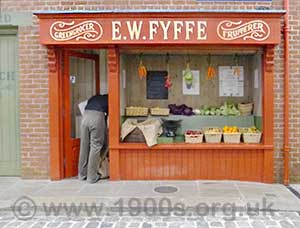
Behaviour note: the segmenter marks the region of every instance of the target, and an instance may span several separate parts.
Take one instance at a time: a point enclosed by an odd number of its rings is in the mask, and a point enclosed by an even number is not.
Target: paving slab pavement
[[[124,227],[152,228],[157,227],[187,227],[191,228],[195,227],[256,228],[300,228],[300,200],[284,186],[279,184],[268,184],[248,182],[228,181],[114,181],[104,180],[92,185],[74,178],[60,181],[38,180],[24,180],[19,178],[4,177],[0,179],[0,228],[15,227]],[[174,187],[178,190],[173,193],[159,193],[153,190],[160,186],[169,186]]]
[[[95,184],[90,184],[80,181],[75,178],[59,181],[39,180],[25,180],[18,178],[4,177],[0,179],[0,208],[11,206],[15,201],[21,197],[26,196],[34,200],[36,204],[50,202],[54,199],[58,202],[82,202],[85,200],[91,200],[95,199],[102,200],[109,206],[114,206],[116,202],[120,199],[127,203],[131,198],[145,199],[149,198],[158,200],[162,198],[166,198],[170,199],[172,203],[183,203],[187,207],[194,207],[200,203],[234,203],[239,206],[258,203],[262,210],[264,201],[273,202],[273,210],[293,210],[300,211],[300,200],[290,191],[285,186],[278,184],[269,184],[248,182],[228,181],[116,181],[102,180]],[[173,193],[159,193],[153,190],[159,186],[171,186],[177,188],[177,191]]]

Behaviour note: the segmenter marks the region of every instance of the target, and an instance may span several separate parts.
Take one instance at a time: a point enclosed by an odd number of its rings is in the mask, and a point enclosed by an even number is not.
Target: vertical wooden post
[[[61,74],[60,66],[61,62],[61,51],[53,47],[48,47],[48,67],[49,71],[48,75],[49,85],[49,119],[50,123],[49,126],[50,130],[49,134],[50,138],[50,176],[51,180],[59,180],[63,178],[63,163],[62,159],[63,149],[62,118],[61,95],[62,90],[61,89],[62,87],[60,74]]]
[[[269,45],[265,47],[264,61],[264,65],[263,88],[263,113],[264,111],[263,118],[263,143],[266,145],[274,145],[274,45]],[[263,181],[267,183],[273,183],[274,179],[274,149],[270,150],[264,150],[264,168]]]
[[[120,73],[119,67],[120,69],[119,62],[119,53],[117,47],[109,47],[107,56],[108,60],[108,70],[109,102],[109,141],[110,147],[115,148],[119,145],[120,133],[120,78],[119,71]],[[120,174],[119,149],[110,149],[109,154],[110,152],[110,180],[120,180]]]

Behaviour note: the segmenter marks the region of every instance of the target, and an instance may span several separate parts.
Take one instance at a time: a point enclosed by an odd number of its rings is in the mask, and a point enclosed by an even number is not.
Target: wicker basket
[[[151,115],[158,116],[168,116],[170,112],[171,111],[167,108],[151,108],[150,111]]]
[[[125,112],[127,117],[128,116],[147,116],[148,114],[148,108],[144,107],[126,107]]]
[[[188,143],[202,143],[203,141],[203,134],[195,134],[187,135],[185,132],[185,142]]]
[[[241,141],[241,133],[237,132],[238,133],[223,133],[224,144],[225,143],[240,143]]]
[[[221,132],[211,133],[207,132],[209,128],[204,128],[203,130],[205,137],[206,144],[207,143],[220,143],[222,138],[222,131],[220,128],[216,128],[219,129],[220,131]],[[217,127],[213,127],[215,128]]]
[[[239,103],[238,106],[238,108],[242,116],[247,116],[252,114],[253,107],[253,103],[249,103],[245,104],[243,103]]]
[[[261,132],[256,132],[258,133],[244,133],[242,134],[243,138],[243,142],[246,143],[260,143],[262,134]]]

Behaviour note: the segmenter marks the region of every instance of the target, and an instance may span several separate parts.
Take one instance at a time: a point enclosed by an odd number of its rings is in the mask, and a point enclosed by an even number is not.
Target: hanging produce
[[[183,74],[184,80],[186,84],[187,88],[191,88],[193,83],[193,74],[191,70],[190,69],[190,58],[188,58],[188,60],[186,64],[186,69],[185,69]]]
[[[172,87],[172,83],[170,73],[169,60],[169,56],[168,52],[166,56],[166,60],[167,70],[168,74],[165,79],[166,79],[165,82],[165,88],[169,88],[168,89]]]
[[[235,76],[239,77],[241,73],[240,71],[240,67],[238,65],[238,57],[237,53],[234,57],[235,65],[234,69],[232,70],[234,70],[233,73]]]
[[[208,66],[206,78],[207,80],[211,80],[215,78],[216,74],[216,72],[214,68],[211,64],[211,56],[209,53],[207,60]]]
[[[164,84],[165,88],[169,88],[168,89],[172,87],[171,77],[169,75],[166,77],[165,86]]]
[[[145,66],[143,65],[142,58],[142,54],[140,54],[140,60],[138,68],[138,74],[140,79],[145,78],[146,78],[147,74],[147,70]]]

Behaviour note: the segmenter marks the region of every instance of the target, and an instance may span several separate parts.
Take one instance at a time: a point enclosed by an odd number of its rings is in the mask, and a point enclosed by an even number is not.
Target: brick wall
[[[47,60],[46,49],[39,44],[37,19],[34,16],[34,23],[32,27],[19,27],[20,71],[20,100],[21,104],[20,111],[21,133],[22,167],[22,177],[27,177],[44,178],[48,177],[49,153],[48,89],[47,78]],[[194,0],[85,0],[1,0],[1,9],[4,11],[29,11],[29,12],[41,10],[90,10],[113,9],[162,9],[166,10],[173,9],[178,9],[182,10],[187,9],[218,9],[222,10],[237,9],[254,9],[260,6],[265,6],[275,9],[283,9],[283,0],[273,0],[272,2],[240,3],[234,3],[230,2],[226,3],[210,2],[201,3]],[[291,6],[290,18],[291,29],[290,33],[291,43],[291,69],[290,73],[291,79],[290,131],[291,155],[291,178],[295,181],[300,181],[300,103],[299,95],[300,91],[300,0],[290,0]],[[274,83],[275,94],[275,174],[277,181],[282,181],[283,165],[282,149],[283,144],[283,46],[282,44],[276,47],[275,62],[275,85]]]
[[[292,0],[290,10],[290,59],[291,57],[290,64],[291,64],[290,73],[291,80],[290,85],[290,132],[291,160],[291,180],[296,182],[300,182],[300,101],[299,97],[300,91],[300,0]]]

